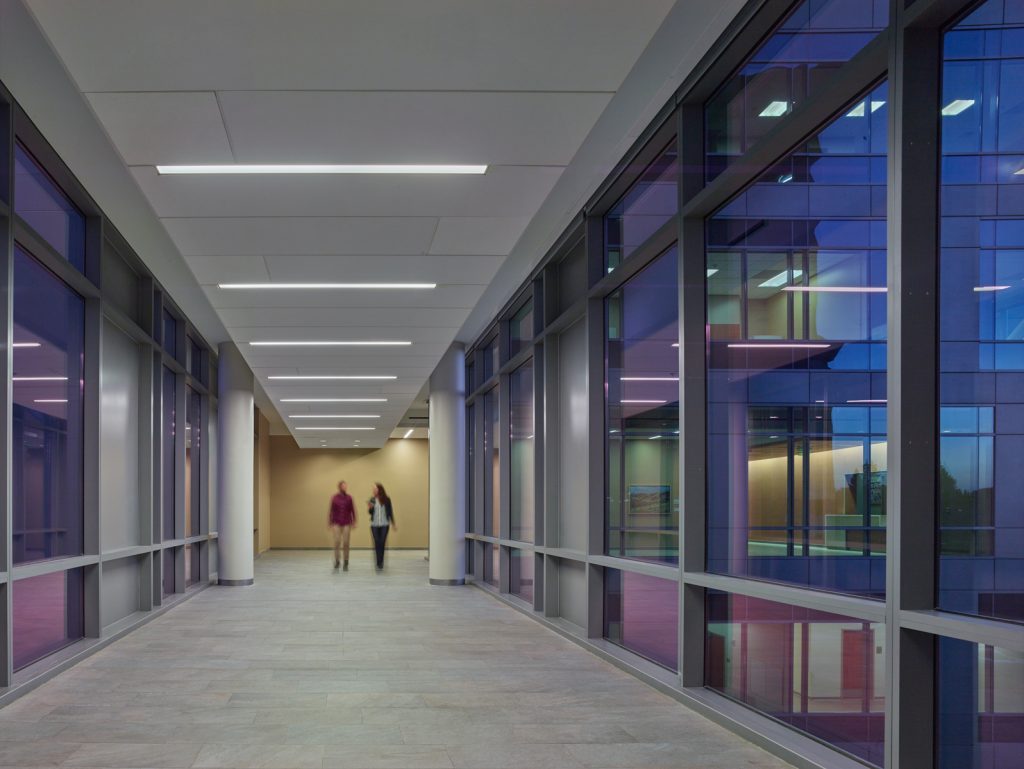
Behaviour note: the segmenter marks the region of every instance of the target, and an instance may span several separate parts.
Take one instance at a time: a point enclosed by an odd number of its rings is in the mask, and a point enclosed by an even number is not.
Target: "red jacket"
[[[338,493],[332,497],[329,516],[330,524],[343,526],[355,524],[355,513],[352,496],[346,494]]]

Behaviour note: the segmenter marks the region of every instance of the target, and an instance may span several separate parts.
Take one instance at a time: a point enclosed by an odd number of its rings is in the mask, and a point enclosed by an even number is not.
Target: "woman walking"
[[[329,512],[328,524],[333,536],[334,550],[334,569],[338,570],[340,563],[340,549],[343,544],[344,566],[344,571],[348,571],[349,562],[350,534],[351,530],[356,524],[356,517],[352,498],[347,492],[347,485],[345,481],[340,481],[338,485],[338,493],[332,497]]]
[[[371,532],[374,540],[376,559],[376,568],[378,572],[383,569],[386,540],[391,526],[397,533],[397,526],[395,522],[392,503],[381,483],[377,482],[374,486],[373,496],[368,500],[368,510],[371,520]]]

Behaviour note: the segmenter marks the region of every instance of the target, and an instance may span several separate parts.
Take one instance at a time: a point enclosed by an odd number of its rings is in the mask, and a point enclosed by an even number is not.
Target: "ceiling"
[[[443,353],[458,334],[464,339],[503,303],[639,130],[734,14],[742,0],[725,0],[714,10],[683,0],[281,0],[24,0],[217,315],[208,326],[236,341],[269,398],[275,431],[289,430],[303,447],[382,445],[414,402]],[[302,163],[438,163],[487,164],[483,176],[161,176],[156,164]],[[430,291],[323,291],[231,292],[216,287],[219,282],[308,282],[421,281],[439,284]],[[253,348],[247,343],[262,340],[399,340],[413,343],[403,348]],[[298,426],[347,425],[352,421],[291,418],[302,413],[377,413],[373,431],[296,431]],[[280,382],[271,375],[388,374],[392,380],[352,382]],[[387,398],[386,403],[282,404],[281,398]],[[137,215],[114,222],[123,230],[137,229]],[[92,161],[84,154],[68,163],[86,169]],[[76,154],[69,136],[65,156]]]

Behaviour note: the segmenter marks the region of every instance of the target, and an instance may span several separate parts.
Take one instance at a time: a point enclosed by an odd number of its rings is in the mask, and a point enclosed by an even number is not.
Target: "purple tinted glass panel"
[[[609,555],[669,563],[678,562],[679,482],[678,464],[679,398],[678,339],[678,281],[677,252],[674,246],[606,299],[607,485],[607,518],[606,547]]]
[[[174,549],[169,548],[162,551],[162,593],[164,597],[175,593],[175,554]]]
[[[520,597],[532,605],[534,598],[534,556],[532,552],[512,549],[510,553],[510,592]]]
[[[531,343],[534,336],[534,319],[533,302],[531,298],[510,320],[509,325],[510,347],[510,357],[515,356],[518,352]]]
[[[883,764],[885,684],[884,626],[841,616],[738,595],[709,591],[707,599],[706,682],[707,686],[879,767]]]
[[[643,172],[640,177],[606,215],[604,223],[606,269],[609,273],[652,236],[663,225],[675,216],[678,210],[678,160],[674,139]]]
[[[192,376],[201,382],[204,381],[202,370],[202,348],[193,340],[189,338],[189,371]]]
[[[82,569],[73,569],[14,581],[12,585],[13,637],[13,651],[14,669],[18,670],[65,647],[84,636],[83,577]]]
[[[465,530],[468,534],[474,532],[475,513],[477,509],[475,496],[476,472],[475,460],[478,453],[475,446],[476,434],[476,428],[475,419],[476,407],[475,403],[468,405],[466,413],[467,439],[467,490],[466,521]],[[473,571],[467,565],[467,572]],[[470,553],[473,548],[469,548]]]
[[[1024,0],[989,0],[945,34],[941,119],[941,235],[939,320],[940,330],[939,607],[951,611],[1024,622],[1024,475],[1019,471],[1024,450],[1024,203],[1024,95],[1024,60],[1020,57]]]
[[[493,388],[484,395],[483,404],[484,432],[483,430],[484,534],[492,536],[500,536],[500,486],[499,405],[498,388]]]
[[[80,271],[85,269],[85,217],[20,143],[15,143],[15,212],[36,231],[43,239]]]
[[[841,115],[709,219],[707,228],[708,414],[708,571],[874,596],[884,595],[887,467],[886,420],[886,87],[884,83],[844,110]]]
[[[499,547],[485,542],[484,547],[483,572],[483,578],[485,582],[495,587],[499,587],[500,569],[500,556]]]
[[[678,586],[676,582],[613,569],[605,569],[605,596],[604,637],[614,643],[674,671],[678,666]]]
[[[163,429],[162,434],[162,464],[163,540],[175,539],[175,508],[176,496],[175,459],[176,407],[176,375],[170,368],[163,367],[162,398]]]
[[[84,305],[82,298],[20,248],[15,249],[13,272],[13,314],[12,503],[13,563],[20,563],[83,553],[83,399]]]
[[[185,537],[198,535],[200,531],[202,456],[201,403],[201,395],[189,387],[186,390],[185,474],[185,497],[186,509],[185,516]]]
[[[510,411],[510,538],[517,541],[534,542],[534,389],[533,382],[534,372],[532,361],[516,369],[509,377]]]
[[[937,769],[1018,769],[1024,765],[1024,655],[1006,649],[942,637],[938,640],[937,733]]]
[[[779,120],[827,85],[833,73],[872,41],[889,23],[889,0],[804,0],[706,105],[706,178],[713,179],[777,125]]]

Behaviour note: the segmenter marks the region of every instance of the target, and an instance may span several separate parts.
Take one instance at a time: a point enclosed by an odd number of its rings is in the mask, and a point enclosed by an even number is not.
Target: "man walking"
[[[332,497],[330,507],[328,524],[333,536],[334,550],[334,571],[338,570],[340,563],[340,551],[343,546],[344,566],[344,571],[348,571],[349,563],[350,535],[351,530],[356,524],[356,517],[352,498],[347,492],[347,483],[343,480],[338,483],[338,493]]]

